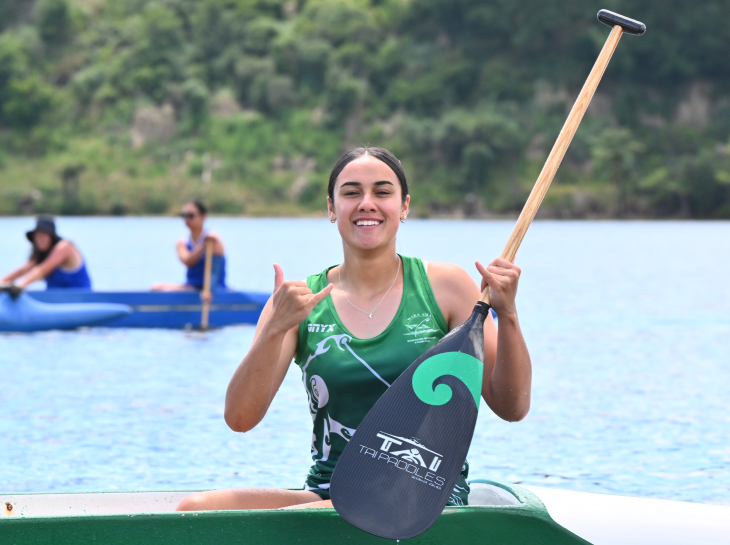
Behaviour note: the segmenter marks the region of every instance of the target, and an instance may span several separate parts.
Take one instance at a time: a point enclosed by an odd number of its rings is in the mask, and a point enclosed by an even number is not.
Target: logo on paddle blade
[[[446,384],[433,385],[436,379],[446,375],[451,375],[463,382],[473,397],[478,410],[481,394],[483,367],[483,363],[473,356],[459,352],[447,352],[432,356],[421,363],[415,371],[412,377],[412,383],[413,391],[420,400],[428,405],[437,406],[443,405],[450,401],[453,395],[452,388]]]
[[[444,478],[437,475],[437,471],[443,459],[442,455],[429,449],[415,439],[410,439],[382,432],[378,432],[375,437],[382,439],[382,443],[378,450],[361,444],[360,454],[368,455],[380,462],[393,465],[393,467],[411,474],[411,478],[440,490],[445,482]],[[399,446],[401,450],[390,450],[393,445]]]

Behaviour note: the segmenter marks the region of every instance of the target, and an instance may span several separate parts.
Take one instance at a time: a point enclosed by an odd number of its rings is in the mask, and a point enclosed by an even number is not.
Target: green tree
[[[616,216],[623,217],[629,212],[630,204],[630,197],[635,190],[640,175],[638,171],[640,154],[645,150],[644,144],[635,138],[629,129],[610,127],[601,132],[594,140],[591,152],[594,162],[594,169],[598,176],[608,180],[615,186],[617,193]]]
[[[70,37],[72,30],[72,24],[70,8],[67,0],[39,0],[35,8],[35,18],[39,34],[44,43],[53,46],[57,46],[66,43]]]
[[[35,75],[30,76],[11,80],[5,90],[5,98],[2,108],[3,120],[11,127],[22,129],[27,129],[34,126],[52,109],[54,101],[54,89]]]

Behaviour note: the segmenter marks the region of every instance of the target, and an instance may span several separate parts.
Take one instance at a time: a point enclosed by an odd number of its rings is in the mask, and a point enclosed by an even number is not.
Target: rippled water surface
[[[473,477],[580,490],[730,504],[730,413],[727,409],[730,368],[729,223],[615,222],[535,222],[516,261],[523,269],[518,301],[522,325],[534,363],[533,405],[524,422],[509,424],[492,415],[483,404],[469,458]],[[222,418],[223,400],[229,377],[252,341],[253,327],[236,326],[203,334],[183,331],[102,329],[0,336],[0,430],[4,462],[0,467],[0,491],[67,491],[183,489],[240,486],[300,487],[309,465],[310,419],[297,368],[292,368],[263,423],[246,435],[229,431]],[[182,281],[184,272],[174,255],[174,241],[185,233],[179,219],[60,218],[59,232],[77,243],[85,254],[97,289],[144,289],[156,281]],[[211,218],[210,226],[221,233],[228,247],[230,283],[240,289],[269,290],[273,282],[271,262],[281,263],[287,278],[303,278],[341,260],[341,248],[335,228],[325,220]],[[428,259],[455,262],[473,272],[473,259],[488,260],[500,253],[513,222],[409,221],[399,234],[399,252]],[[34,225],[31,218],[0,219],[0,263],[3,273],[27,257],[28,245],[22,233]]]

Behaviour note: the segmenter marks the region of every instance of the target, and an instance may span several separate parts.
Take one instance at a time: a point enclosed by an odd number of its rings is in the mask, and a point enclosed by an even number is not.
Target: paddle
[[[213,240],[206,237],[205,244],[204,282],[201,295],[203,299],[202,307],[201,322],[200,326],[201,330],[207,330],[209,325],[209,314],[212,296],[211,291],[212,262],[213,260]]]
[[[487,287],[469,319],[445,336],[405,370],[372,408],[360,424],[338,461],[331,480],[330,491],[334,507],[341,516],[354,525],[372,534],[391,539],[407,539],[426,531],[439,516],[447,502],[464,463],[476,423],[482,383],[484,341],[483,324],[489,310],[489,293]],[[640,35],[645,32],[644,24],[602,9],[598,14],[599,20],[613,28],[567,119],[530,195],[502,254],[503,258],[512,261],[573,137],[623,32]]]
[[[7,292],[13,300],[17,299],[23,291],[23,289],[11,283],[0,283],[0,293]]]

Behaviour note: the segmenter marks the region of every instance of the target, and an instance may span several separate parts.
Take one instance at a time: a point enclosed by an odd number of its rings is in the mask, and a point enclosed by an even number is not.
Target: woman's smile
[[[383,220],[369,219],[358,219],[354,222],[356,226],[366,228],[373,228],[378,226],[383,223]]]

